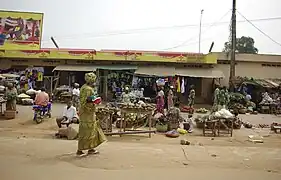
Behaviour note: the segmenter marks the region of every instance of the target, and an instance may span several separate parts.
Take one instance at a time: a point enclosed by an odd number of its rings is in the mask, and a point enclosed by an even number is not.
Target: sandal
[[[77,156],[82,157],[86,156],[88,154],[86,154],[81,151],[77,151],[76,154]]]
[[[88,154],[92,155],[95,154],[99,154],[99,152],[97,150],[93,149],[89,150],[88,149]]]

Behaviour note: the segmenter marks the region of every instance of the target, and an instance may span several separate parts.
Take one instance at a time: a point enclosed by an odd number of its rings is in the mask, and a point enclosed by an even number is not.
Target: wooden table
[[[270,104],[261,104],[260,107],[261,113],[264,114],[270,114],[270,110],[271,112],[270,108]]]
[[[97,112],[96,114],[98,121],[99,119],[100,125],[101,127],[104,132],[104,133],[108,133],[112,132],[112,117],[114,112],[109,111],[107,112],[102,112],[104,113]]]
[[[115,132],[105,133],[107,135],[118,135],[122,136],[124,134],[140,134],[147,133],[149,134],[149,138],[151,137],[151,133],[156,133],[156,131],[154,130],[152,130],[152,115],[154,111],[155,110],[149,110],[151,111],[145,110],[137,109],[131,108],[133,109],[121,109],[121,120],[120,125],[119,132]],[[125,125],[127,120],[124,115],[128,113],[146,114],[148,115],[148,120],[149,130],[130,130],[126,131],[126,126],[123,127],[123,122]]]
[[[217,119],[213,120],[205,120],[203,124],[203,136],[206,136],[206,134],[210,134],[214,136],[215,138],[216,134],[218,123],[219,120],[215,120]]]
[[[215,137],[216,135],[219,136],[222,134],[230,134],[231,138],[233,135],[233,130],[234,118],[226,118],[218,117],[213,119],[204,121],[203,130],[203,134],[205,137],[208,132]],[[229,128],[225,123],[226,121],[230,121],[231,124]]]
[[[234,118],[219,118],[218,131],[218,136],[220,136],[220,134],[230,134],[231,138],[233,135],[233,130]],[[229,121],[231,123],[230,126],[230,127],[225,124],[226,121]],[[222,128],[223,126],[223,130]]]

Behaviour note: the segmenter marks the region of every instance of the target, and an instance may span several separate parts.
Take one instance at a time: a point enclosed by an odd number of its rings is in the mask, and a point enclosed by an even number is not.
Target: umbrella
[[[14,74],[1,74],[0,76],[2,76],[8,78],[17,78],[21,76]]]

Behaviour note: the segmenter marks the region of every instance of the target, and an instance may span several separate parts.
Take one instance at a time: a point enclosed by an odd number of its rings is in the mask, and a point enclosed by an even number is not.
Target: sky
[[[194,1],[188,0],[78,0],[50,0],[46,1],[38,0],[2,0],[1,5],[1,10],[10,10],[40,12],[44,13],[42,48],[55,48],[50,39],[52,35],[57,42],[60,48],[93,49],[97,50],[104,49],[133,50],[166,51],[193,52],[199,52],[199,29],[201,10],[204,10],[202,16],[201,53],[208,53],[211,43],[214,42],[214,46],[213,51],[219,52],[223,50],[224,42],[228,41],[230,33],[229,28],[231,16],[232,0],[198,0]],[[281,54],[281,0],[237,0],[237,37],[246,36],[252,37],[255,41],[255,46],[259,49],[259,53],[266,54]],[[272,41],[243,18],[240,13],[249,20],[253,20],[252,23],[276,42]]]

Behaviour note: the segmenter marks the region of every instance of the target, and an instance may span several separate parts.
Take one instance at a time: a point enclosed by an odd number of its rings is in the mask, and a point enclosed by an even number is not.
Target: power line
[[[237,11],[240,16],[241,16],[255,28],[261,33],[268,38],[273,42],[280,46],[281,48],[281,43],[278,42],[271,37],[259,28],[255,25],[243,15],[238,11]]]
[[[162,30],[175,29],[188,28],[186,27],[194,28],[198,27],[198,24],[184,24],[186,25],[181,25],[157,27],[146,28],[138,29],[132,29],[117,31],[110,32],[102,34],[95,35],[92,33],[74,34],[66,36],[55,36],[56,39],[66,40],[67,39],[76,39],[81,38],[84,36],[87,36],[87,38],[98,38],[103,37],[120,35],[135,34],[147,31],[153,31]],[[255,19],[249,20],[252,22],[271,21],[277,20],[281,20],[281,17],[270,17],[272,18],[267,18]],[[212,27],[226,24],[230,24],[229,23],[228,21],[224,22],[218,22],[214,24],[208,23],[202,24],[202,26],[212,26]],[[241,23],[248,22],[245,20],[239,20],[241,21],[237,21],[237,23]],[[77,36],[79,35],[83,35],[83,36]],[[93,35],[95,36],[90,36]]]
[[[225,17],[227,16],[230,11],[229,9],[220,19],[212,24],[211,23],[211,27],[210,25],[206,30],[201,33],[202,34],[209,30],[210,29],[214,26]],[[194,36],[190,38],[181,43],[181,44],[174,46],[170,48],[164,49],[162,50],[167,50],[174,49],[180,47],[184,45],[188,42],[195,38],[195,36]]]

